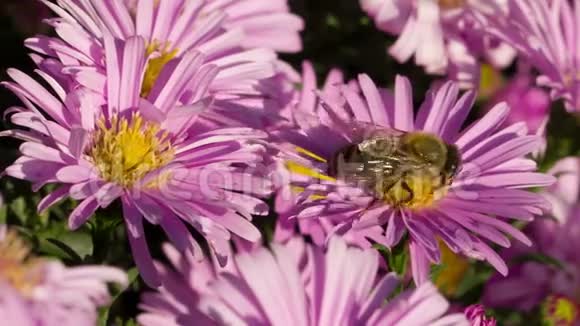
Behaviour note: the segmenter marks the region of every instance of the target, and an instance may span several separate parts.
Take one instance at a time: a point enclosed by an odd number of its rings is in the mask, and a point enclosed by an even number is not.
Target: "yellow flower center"
[[[158,125],[144,120],[139,114],[133,114],[130,119],[114,116],[108,124],[104,119],[99,120],[94,136],[92,147],[88,153],[103,179],[107,181],[114,182],[124,187],[129,188],[148,173],[165,165],[173,159],[174,152],[166,132],[161,131]]]
[[[24,296],[28,297],[32,295],[34,288],[42,281],[42,265],[43,261],[39,259],[29,259],[30,249],[26,243],[19,237],[16,232],[8,231],[5,238],[0,243],[0,279],[10,285]]]
[[[438,2],[440,7],[444,10],[455,9],[463,7],[465,4],[465,0],[439,0]]]
[[[563,82],[566,87],[574,87],[574,84],[578,82],[580,79],[580,71],[579,71],[575,68],[566,68],[562,74],[562,76]]]
[[[441,259],[442,269],[435,280],[435,283],[440,290],[440,291],[449,296],[454,296],[457,292],[458,288],[464,277],[470,265],[467,259],[451,251],[443,241],[439,241],[439,246],[441,253]]]
[[[561,325],[574,325],[575,322],[578,321],[579,313],[577,304],[568,298],[561,296],[550,295],[544,302],[542,308],[543,318],[542,325],[552,326]]]
[[[147,46],[146,53],[147,57],[153,56],[149,60],[145,71],[140,95],[143,97],[147,97],[150,93],[155,83],[166,64],[174,58],[178,54],[178,49],[171,50],[168,43],[162,46],[159,42],[153,41]]]
[[[479,98],[486,99],[493,95],[503,86],[504,82],[501,74],[499,71],[489,64],[482,64],[480,71],[480,79],[478,93]]]

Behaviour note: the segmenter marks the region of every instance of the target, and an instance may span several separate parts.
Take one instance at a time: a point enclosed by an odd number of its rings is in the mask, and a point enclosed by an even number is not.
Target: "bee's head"
[[[448,146],[438,137],[429,133],[413,132],[405,135],[401,140],[401,148],[408,154],[420,161],[428,164],[438,169],[443,169],[446,164],[448,153]]]

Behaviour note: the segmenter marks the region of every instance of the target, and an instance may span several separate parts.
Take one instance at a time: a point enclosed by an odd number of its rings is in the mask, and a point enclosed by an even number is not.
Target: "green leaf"
[[[550,119],[547,128],[547,149],[540,166],[543,171],[547,170],[558,160],[568,156],[576,156],[580,155],[580,137],[578,137],[580,130],[580,115],[574,114],[566,111],[561,103],[560,103],[550,111]]]
[[[9,205],[9,207],[11,211],[18,219],[21,224],[26,224],[28,217],[27,207],[25,199],[23,196],[22,196],[12,200]]]
[[[434,281],[437,280],[441,273],[445,270],[446,266],[446,265],[442,263],[440,264],[432,264],[430,267],[430,279]]]
[[[0,208],[0,224],[7,224],[7,211],[8,209],[6,205],[1,205]]]
[[[49,238],[43,241],[42,246],[46,250],[51,250],[54,256],[59,256],[64,259],[68,258],[70,260],[78,262],[82,261],[82,258],[70,247],[66,244],[56,239]],[[49,245],[43,242],[45,241],[51,244],[57,248],[53,248]]]
[[[331,14],[328,14],[326,17],[326,23],[329,27],[337,29],[340,28],[340,22],[336,16]]]
[[[379,251],[386,259],[388,263],[389,268],[400,276],[405,276],[407,270],[409,255],[407,246],[405,241],[401,241],[399,244],[390,250],[386,247],[380,244],[374,244],[373,247]]]
[[[127,326],[136,326],[138,325],[136,321],[133,319],[129,319],[131,320],[127,320],[124,325]]]
[[[104,307],[99,310],[99,315],[98,326],[104,326],[109,325],[110,313],[112,308],[120,297],[137,279],[139,275],[138,270],[135,266],[129,270],[127,272],[128,279],[129,281],[126,287],[113,286],[112,293],[111,303],[108,307]],[[124,323],[118,316],[115,320],[114,325],[136,325],[133,320],[129,320]]]
[[[139,275],[139,271],[138,271],[137,267],[133,267],[127,271],[127,274],[129,282],[127,287],[128,287],[134,283],[137,279]]]
[[[531,262],[535,262],[543,265],[555,267],[559,269],[563,269],[564,265],[561,261],[551,256],[541,253],[530,253],[521,255],[512,260],[517,263]]]
[[[479,263],[475,264],[471,264],[469,268],[461,281],[458,286],[455,294],[457,297],[461,297],[465,296],[469,292],[475,290],[480,287],[489,280],[493,272],[486,264],[484,268],[479,268]]]
[[[89,256],[93,255],[93,240],[91,234],[84,228],[73,232],[69,231],[62,226],[57,225],[53,225],[50,229],[40,231],[36,234],[39,245],[38,251],[61,259],[65,259],[79,263],[83,261]]]

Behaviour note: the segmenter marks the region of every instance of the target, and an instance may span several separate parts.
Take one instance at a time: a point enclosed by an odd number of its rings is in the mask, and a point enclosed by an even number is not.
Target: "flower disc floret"
[[[157,124],[145,121],[139,114],[132,114],[130,118],[115,116],[108,123],[103,119],[99,120],[93,139],[93,144],[89,151],[89,155],[100,174],[104,180],[116,183],[124,187],[130,187],[148,173],[165,165],[173,159],[174,152],[167,133],[161,130]]]

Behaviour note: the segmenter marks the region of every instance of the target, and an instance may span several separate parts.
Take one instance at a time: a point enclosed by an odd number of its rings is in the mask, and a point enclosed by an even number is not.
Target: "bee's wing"
[[[400,158],[393,156],[392,157],[382,158],[378,158],[375,160],[367,160],[363,162],[347,162],[340,156],[337,162],[338,165],[337,169],[339,172],[339,177],[350,182],[361,183],[361,182],[368,185],[375,183],[378,179],[395,178],[400,171],[398,167],[400,166],[401,162]]]
[[[424,163],[414,160],[408,157],[396,155],[388,155],[390,156],[383,157],[374,161],[372,160],[367,162],[366,169],[373,174],[382,178],[400,178],[405,173],[414,170],[419,170],[425,168]]]
[[[366,139],[373,137],[400,137],[407,132],[396,129],[388,127],[381,126],[371,123],[359,121],[353,121],[348,124],[351,129],[351,133],[361,140]]]

